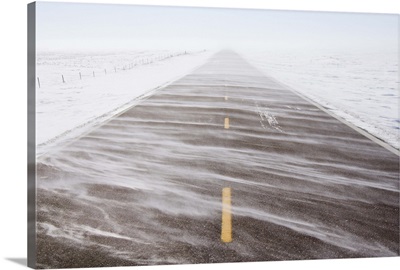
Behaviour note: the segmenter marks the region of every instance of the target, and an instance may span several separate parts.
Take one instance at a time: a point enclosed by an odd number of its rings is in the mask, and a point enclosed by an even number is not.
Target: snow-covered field
[[[215,52],[207,51],[196,52],[174,51],[137,51],[133,52],[80,54],[76,53],[37,53],[37,117],[36,122],[37,152],[38,156],[55,144],[81,134],[96,124],[100,123],[137,102],[155,89],[188,73],[205,62]],[[263,52],[241,52],[242,56],[266,74],[273,77],[323,106],[340,117],[399,149],[399,98],[398,57],[397,53],[347,53],[287,52],[265,51]]]
[[[65,140],[81,134],[96,124],[100,123],[137,102],[137,97],[142,97],[156,88],[187,74],[206,61],[212,52],[204,51],[196,52],[174,51],[134,51],[136,52],[106,53],[37,53],[37,75],[36,111],[36,132],[37,152],[38,156],[49,149],[48,148]]]
[[[326,108],[339,117],[363,129],[399,150],[399,65],[397,52],[381,52],[377,53],[355,52],[311,52],[264,51],[262,52],[242,52],[242,56],[266,74],[271,76]]]

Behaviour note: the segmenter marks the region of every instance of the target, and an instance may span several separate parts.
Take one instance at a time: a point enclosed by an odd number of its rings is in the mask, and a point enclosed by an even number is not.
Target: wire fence
[[[61,85],[76,82],[82,81],[86,81],[89,79],[94,79],[99,77],[110,76],[110,75],[128,71],[137,67],[142,66],[148,65],[170,59],[171,58],[181,56],[194,54],[196,52],[191,52],[183,51],[185,52],[171,53],[163,53],[159,55],[151,55],[143,57],[138,57],[129,62],[119,65],[108,65],[102,68],[98,67],[73,68],[58,72],[56,71],[51,73],[51,76],[37,76],[37,87],[40,88],[51,86]]]

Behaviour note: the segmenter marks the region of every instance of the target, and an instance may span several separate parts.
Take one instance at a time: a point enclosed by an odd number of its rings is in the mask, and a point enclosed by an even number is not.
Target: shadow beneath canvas
[[[7,260],[23,266],[27,266],[27,258],[4,258]]]

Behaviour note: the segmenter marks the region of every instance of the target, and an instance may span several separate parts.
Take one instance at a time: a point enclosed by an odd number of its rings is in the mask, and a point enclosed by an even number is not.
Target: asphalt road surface
[[[215,55],[203,66],[87,134],[60,149],[40,158],[37,167],[37,222],[38,266],[43,268],[231,262],[358,257],[399,256],[399,157],[356,131],[251,66],[234,52],[224,51]]]

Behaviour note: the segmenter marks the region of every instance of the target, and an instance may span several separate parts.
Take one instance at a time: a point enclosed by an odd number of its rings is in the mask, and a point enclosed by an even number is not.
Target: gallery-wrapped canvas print
[[[67,268],[323,259],[399,256],[399,16],[391,14],[336,13],[235,9],[37,2],[28,5],[28,262],[32,268]]]

